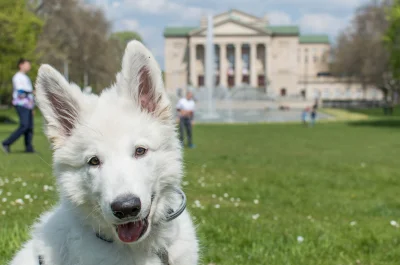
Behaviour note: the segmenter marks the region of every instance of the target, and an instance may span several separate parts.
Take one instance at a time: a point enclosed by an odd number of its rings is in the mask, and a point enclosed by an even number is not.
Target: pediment
[[[266,29],[254,27],[231,19],[229,19],[224,21],[214,24],[214,35],[250,35],[266,35],[269,33]],[[207,32],[207,28],[203,28],[192,32],[191,36],[206,36]]]

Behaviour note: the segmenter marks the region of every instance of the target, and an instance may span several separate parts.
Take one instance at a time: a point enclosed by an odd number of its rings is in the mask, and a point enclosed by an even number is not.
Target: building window
[[[265,85],[265,75],[258,75],[258,87],[264,87]]]
[[[200,87],[204,86],[204,75],[199,75],[198,78],[198,86]]]
[[[300,92],[301,97],[305,99],[306,97],[306,89],[302,89]]]
[[[284,97],[285,97],[287,93],[286,88],[281,88],[280,93],[281,96]]]

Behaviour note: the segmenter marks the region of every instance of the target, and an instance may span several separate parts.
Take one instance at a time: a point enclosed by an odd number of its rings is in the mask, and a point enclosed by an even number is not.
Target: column
[[[220,81],[220,85],[223,87],[227,87],[227,71],[228,67],[227,60],[227,55],[226,50],[227,48],[225,43],[220,43],[219,46],[220,51],[219,52],[220,70],[219,68]]]
[[[269,59],[268,61],[269,56],[268,55],[270,51],[270,48],[266,46],[268,45],[266,43],[264,44],[265,50],[265,64],[264,62],[265,67],[264,71],[265,75],[265,91],[268,95],[269,94],[273,91],[269,91],[270,87],[268,83],[269,81],[269,72],[270,70],[268,66]]]
[[[190,80],[191,84],[193,87],[197,87],[198,86],[197,81],[196,64],[196,44],[191,43],[190,46],[190,58],[189,56],[190,67],[189,72],[190,70]]]
[[[257,45],[256,43],[252,43],[250,47],[250,85],[253,87],[258,87],[258,72],[256,68],[257,52]]]
[[[235,43],[235,86],[241,85],[242,81],[242,45],[241,43],[237,43],[236,45]]]

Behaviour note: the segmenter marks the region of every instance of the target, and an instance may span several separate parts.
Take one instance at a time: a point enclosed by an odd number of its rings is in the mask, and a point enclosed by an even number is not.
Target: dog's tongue
[[[126,243],[137,241],[141,235],[144,228],[144,224],[142,220],[137,222],[131,222],[126,224],[120,225],[118,225],[118,235],[120,240]]]

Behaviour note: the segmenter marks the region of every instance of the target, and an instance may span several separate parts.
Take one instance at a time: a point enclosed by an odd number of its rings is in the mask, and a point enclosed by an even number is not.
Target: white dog
[[[185,197],[180,188],[182,173],[182,158],[180,145],[176,135],[171,106],[163,86],[161,72],[151,53],[140,42],[132,41],[127,46],[122,64],[122,68],[113,87],[102,92],[101,96],[85,95],[75,86],[70,86],[59,73],[48,65],[44,65],[39,69],[36,94],[39,106],[46,122],[45,130],[54,150],[54,171],[60,192],[60,203],[51,211],[43,215],[34,227],[31,240],[23,246],[11,262],[12,265],[168,265],[195,265],[198,260],[198,245],[193,224],[185,208]]]

